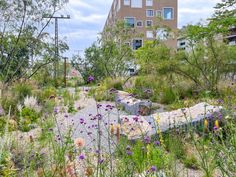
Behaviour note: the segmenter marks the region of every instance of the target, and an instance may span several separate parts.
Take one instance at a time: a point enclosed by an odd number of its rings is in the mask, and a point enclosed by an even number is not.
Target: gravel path
[[[86,143],[86,147],[90,149],[97,149],[98,139],[98,119],[100,119],[101,135],[101,141],[103,149],[108,150],[108,130],[110,130],[110,124],[118,124],[119,114],[126,115],[126,113],[119,111],[116,107],[115,102],[101,102],[97,103],[93,98],[87,96],[87,89],[84,87],[80,93],[80,98],[75,104],[76,107],[82,107],[76,114],[72,116],[68,116],[65,114],[58,114],[57,119],[59,128],[62,134],[66,134],[71,128],[73,131],[72,139],[83,138]],[[111,141],[111,146],[114,146],[116,140],[115,135]],[[72,94],[74,90],[70,90]]]

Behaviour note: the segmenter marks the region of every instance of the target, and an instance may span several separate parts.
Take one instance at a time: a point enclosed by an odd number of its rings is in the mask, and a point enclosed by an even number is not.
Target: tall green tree
[[[82,58],[78,55],[73,57],[72,65],[76,67],[80,72],[84,78],[86,80],[89,75],[95,76],[95,79],[100,80],[107,77],[115,78],[127,75],[129,67],[134,63],[134,59],[133,52],[130,45],[126,44],[131,41],[132,37],[136,35],[135,31],[131,28],[126,26],[124,22],[119,22],[113,26],[108,27],[101,33],[101,37],[90,47],[85,50],[85,56],[86,57]]]
[[[45,19],[44,16],[53,16],[56,12],[60,10],[67,1],[68,0],[21,0],[17,1],[11,0],[0,0],[0,47],[0,80],[6,84],[10,83],[16,79],[23,77],[24,70],[28,70],[32,69],[30,60],[41,58],[42,52],[48,48],[45,48],[47,42],[44,41],[50,41],[50,36],[45,32],[45,28],[51,23],[51,19]]]

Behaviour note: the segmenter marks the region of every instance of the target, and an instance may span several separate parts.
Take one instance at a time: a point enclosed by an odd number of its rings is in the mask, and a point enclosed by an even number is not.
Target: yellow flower
[[[215,126],[218,130],[219,126],[219,121],[217,119],[215,122]]]
[[[204,122],[204,128],[207,129],[208,129],[208,126],[209,124],[207,119],[205,119]]]

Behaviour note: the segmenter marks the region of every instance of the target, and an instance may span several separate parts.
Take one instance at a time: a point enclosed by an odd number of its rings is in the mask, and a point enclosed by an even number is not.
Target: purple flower
[[[159,146],[160,144],[160,142],[159,141],[155,141],[154,144],[154,145]]]
[[[84,160],[85,158],[84,154],[80,154],[79,158],[80,160]]]
[[[83,124],[84,123],[84,119],[82,118],[80,118],[80,124]]]
[[[145,136],[144,139],[144,143],[149,144],[150,144],[151,140],[152,139],[148,136]]]
[[[218,102],[218,104],[223,104],[224,102],[224,100],[223,99],[219,99]]]
[[[97,106],[98,109],[102,107],[101,103],[100,105],[99,103]]]
[[[127,155],[131,156],[132,155],[132,151],[128,150],[126,151]]]
[[[99,159],[99,164],[102,164],[104,161],[104,159]]]
[[[93,76],[90,75],[87,80],[88,80],[89,83],[94,81],[95,80]]]
[[[157,170],[156,166],[153,166],[149,169],[153,172],[157,171]]]
[[[136,122],[138,122],[139,117],[133,117],[133,120]]]
[[[219,130],[218,129],[217,125],[216,127],[215,125],[213,129],[215,130],[213,131],[215,131]]]
[[[54,113],[57,114],[59,113],[59,109],[58,108],[54,108]]]

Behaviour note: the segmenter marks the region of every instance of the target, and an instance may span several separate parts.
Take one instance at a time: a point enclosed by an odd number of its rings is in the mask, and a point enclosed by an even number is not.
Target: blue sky
[[[68,13],[72,18],[68,20],[61,20],[59,23],[59,30],[60,38],[65,38],[70,48],[69,54],[65,54],[70,56],[74,54],[79,52],[82,54],[85,48],[89,47],[97,38],[97,34],[102,31],[105,22],[113,0],[70,0],[69,2],[59,14],[67,15]],[[221,0],[179,0],[179,10],[178,27],[191,23],[196,23],[203,19],[205,19],[211,15],[213,11],[213,8],[217,2]]]

